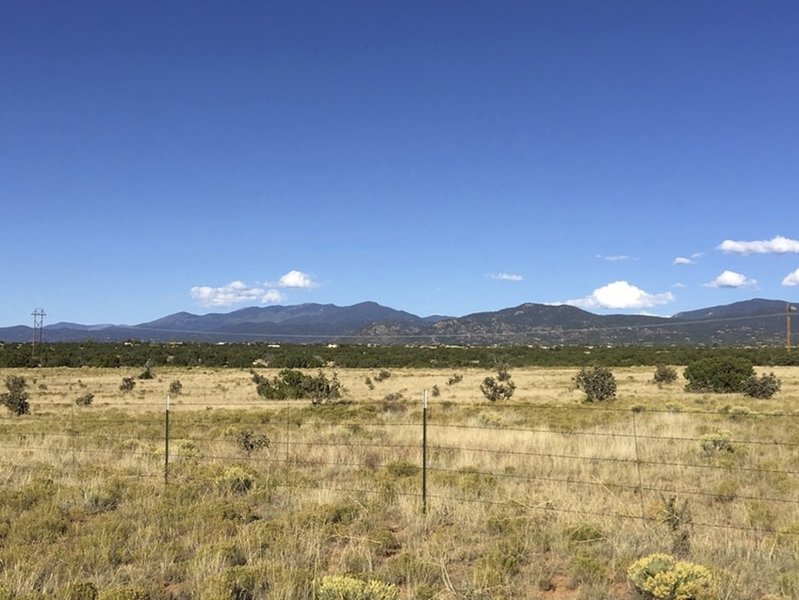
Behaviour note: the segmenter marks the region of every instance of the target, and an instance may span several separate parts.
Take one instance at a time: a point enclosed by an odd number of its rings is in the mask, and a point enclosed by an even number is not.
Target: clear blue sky
[[[571,302],[597,312],[642,312],[661,315],[756,297],[796,299],[799,280],[799,4],[792,2],[617,1],[433,2],[265,2],[6,1],[0,4],[0,216],[2,223],[0,326],[30,323],[33,308],[45,308],[48,322],[138,323],[183,310],[202,314],[258,305],[316,302],[346,305],[369,300],[422,315],[459,315],[531,302]]]

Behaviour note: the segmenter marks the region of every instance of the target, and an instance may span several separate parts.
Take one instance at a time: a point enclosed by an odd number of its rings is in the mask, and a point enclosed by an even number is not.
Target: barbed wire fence
[[[87,473],[154,480],[163,477],[166,486],[192,482],[199,465],[242,465],[258,473],[268,473],[267,485],[297,493],[303,491],[360,496],[394,494],[418,505],[420,509],[469,504],[511,507],[588,519],[597,518],[654,523],[676,519],[679,501],[700,507],[689,525],[766,536],[799,536],[799,439],[795,435],[799,414],[661,409],[631,410],[608,405],[554,405],[433,401],[426,407],[419,401],[376,401],[313,406],[293,401],[226,404],[223,410],[189,402],[168,407],[148,403],[124,414],[99,408],[49,412],[23,417],[0,416],[0,480],[8,484],[37,475],[55,480]],[[265,451],[244,455],[230,434],[244,430],[266,435],[269,444]]]

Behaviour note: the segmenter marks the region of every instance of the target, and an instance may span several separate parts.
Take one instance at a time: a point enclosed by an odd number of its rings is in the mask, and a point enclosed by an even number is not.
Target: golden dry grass
[[[453,372],[429,369],[396,369],[382,382],[375,381],[378,370],[339,370],[347,404],[313,407],[307,401],[263,402],[246,370],[157,368],[155,380],[138,380],[132,393],[120,392],[121,378],[138,376],[138,371],[114,369],[0,370],[0,379],[13,372],[29,381],[32,415],[0,419],[4,504],[0,513],[0,591],[54,594],[72,582],[88,579],[100,587],[136,583],[157,598],[226,597],[214,575],[248,567],[270,581],[270,598],[306,598],[309,578],[330,573],[354,573],[395,581],[406,598],[626,598],[625,568],[647,552],[676,550],[716,570],[723,598],[797,597],[799,553],[799,368],[773,368],[783,384],[782,392],[767,402],[734,395],[685,393],[680,382],[663,387],[651,383],[653,368],[615,368],[619,399],[609,404],[585,405],[572,383],[577,368],[512,369],[517,390],[510,402],[488,403],[478,390],[486,369],[461,369],[462,382],[446,385]],[[436,385],[441,395],[429,397],[428,512],[420,513],[421,392]],[[271,447],[246,460],[230,435],[245,428],[267,434]],[[182,382],[182,393],[171,400],[170,484],[164,487],[164,402],[173,380]],[[233,466],[245,470],[255,486],[244,494],[225,488]],[[728,430],[733,451],[716,450],[706,441]],[[89,392],[95,394],[92,407],[77,407],[74,399]],[[384,401],[388,394],[401,395],[403,400]]]

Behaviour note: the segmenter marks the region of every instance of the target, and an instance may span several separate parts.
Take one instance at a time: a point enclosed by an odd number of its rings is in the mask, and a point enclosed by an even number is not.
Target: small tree
[[[75,404],[79,406],[89,406],[92,404],[94,397],[94,393],[88,393],[79,397],[75,400]]]
[[[381,382],[391,377],[391,372],[385,369],[381,369],[378,374],[374,376],[374,381]]]
[[[449,386],[454,385],[462,381],[463,377],[463,375],[456,373],[449,378],[448,377],[447,384]]]
[[[269,447],[270,441],[265,434],[257,434],[250,430],[241,430],[235,434],[235,442],[237,446],[245,455],[247,459],[250,459],[253,453],[262,449]]]
[[[585,393],[587,402],[591,402],[611,400],[615,398],[617,388],[615,378],[611,370],[606,367],[595,367],[591,369],[583,368],[574,378],[576,387]]]
[[[329,378],[320,370],[316,376],[312,376],[293,369],[282,369],[277,376],[270,380],[253,372],[253,381],[256,383],[258,394],[269,400],[276,400],[310,398],[313,404],[319,404],[331,400],[336,400],[341,397],[342,387],[335,373]]]
[[[17,416],[27,414],[31,411],[28,399],[28,394],[25,390],[27,384],[23,376],[8,375],[5,380],[5,384],[8,392],[0,395],[0,402],[10,411]]]
[[[152,369],[153,365],[153,360],[148,359],[145,364],[145,370],[136,377],[141,380],[147,380],[154,379],[155,375]]]
[[[764,399],[769,399],[780,390],[781,384],[780,380],[772,373],[758,377],[751,377],[744,382],[742,390],[745,395],[753,398]]]
[[[507,365],[499,365],[498,370],[497,377],[486,377],[480,387],[481,391],[488,400],[493,402],[499,400],[506,400],[512,397],[515,391],[516,386],[509,373]]]
[[[654,374],[653,381],[658,384],[669,384],[674,383],[677,379],[677,372],[675,368],[664,364],[658,364]]]
[[[696,361],[688,365],[685,370],[684,376],[688,381],[685,390],[691,392],[735,393],[744,391],[745,382],[754,377],[754,369],[751,363],[744,358],[718,356]]]

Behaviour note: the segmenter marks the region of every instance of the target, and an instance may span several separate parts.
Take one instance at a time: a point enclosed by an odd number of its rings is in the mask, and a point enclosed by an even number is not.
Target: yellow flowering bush
[[[149,593],[145,590],[134,587],[111,587],[100,590],[98,597],[98,600],[150,600],[151,597]]]
[[[337,575],[324,577],[314,585],[314,600],[397,600],[399,596],[398,591],[395,585],[376,580],[363,581],[352,577]]]
[[[717,598],[712,575],[709,569],[704,566],[694,563],[676,560],[672,555],[657,553],[645,557],[632,564],[628,570],[628,578],[635,588],[647,597],[656,600],[713,600]]]
[[[255,479],[253,474],[249,471],[239,466],[234,465],[224,469],[222,474],[217,477],[217,482],[222,488],[238,494],[243,494],[249,491],[255,485]]]

